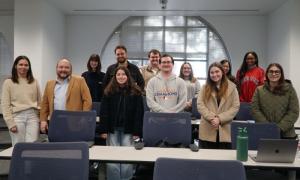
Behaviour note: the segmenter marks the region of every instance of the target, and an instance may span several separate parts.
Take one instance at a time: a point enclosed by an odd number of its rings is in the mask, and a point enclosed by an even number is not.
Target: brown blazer
[[[91,97],[90,92],[84,78],[83,78],[79,76],[72,75],[69,82],[68,89],[66,95],[66,110],[73,111],[90,111],[92,106],[92,101]],[[42,100],[40,114],[40,120],[42,121],[46,121],[49,116],[49,120],[54,108],[54,89],[56,84],[56,80],[51,80],[47,82]]]
[[[228,89],[224,98],[221,99],[219,107],[217,101],[215,94],[212,95],[208,102],[204,102],[204,85],[200,92],[197,99],[197,106],[198,110],[201,114],[201,122],[199,126],[199,138],[205,141],[216,142],[217,131],[210,124],[210,120],[217,116],[220,118],[221,123],[219,127],[219,138],[220,142],[231,142],[231,129],[230,124],[233,119],[237,113],[239,109],[240,105],[238,92],[235,84],[228,80]]]

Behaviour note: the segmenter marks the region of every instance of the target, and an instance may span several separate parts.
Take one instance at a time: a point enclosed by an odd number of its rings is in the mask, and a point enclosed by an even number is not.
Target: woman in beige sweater
[[[15,60],[12,67],[12,71],[11,78],[5,80],[3,84],[2,95],[2,106],[3,116],[6,123],[7,124],[12,141],[13,146],[19,142],[32,142],[38,140],[39,130],[39,122],[38,111],[41,98],[40,95],[40,89],[38,83],[34,78],[32,73],[31,66],[29,59],[25,56],[18,56]]]
[[[214,63],[209,66],[207,79],[206,83],[201,90],[197,99],[197,106],[198,110],[201,114],[201,121],[199,131],[199,137],[201,141],[202,148],[217,149],[231,149],[231,136],[230,125],[232,120],[235,116],[239,109],[240,104],[238,92],[234,83],[233,83],[227,79],[221,64],[219,63]]]

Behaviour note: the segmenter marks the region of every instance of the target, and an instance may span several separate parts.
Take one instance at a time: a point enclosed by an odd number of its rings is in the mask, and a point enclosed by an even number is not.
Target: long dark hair
[[[241,85],[241,81],[245,75],[248,70],[249,70],[248,67],[246,60],[247,60],[247,56],[250,54],[254,56],[255,58],[255,64],[258,68],[258,57],[256,53],[257,52],[252,51],[248,51],[250,52],[247,52],[244,56],[243,62],[240,68],[239,73],[239,77],[238,81]]]
[[[236,79],[235,78],[232,74],[232,66],[230,61],[226,59],[224,59],[219,62],[223,65],[226,63],[228,63],[229,67],[229,70],[226,75],[229,80],[235,83],[236,83]]]
[[[215,82],[211,80],[210,75],[210,71],[212,67],[216,67],[220,69],[222,72],[222,77],[220,85],[219,91],[216,92],[216,96],[220,98],[224,97],[227,91],[228,87],[228,81],[223,68],[221,64],[217,62],[214,62],[209,66],[206,83],[205,86],[204,96],[204,100],[207,102],[212,96],[211,97],[212,92],[216,91],[216,89],[217,87]]]
[[[34,83],[34,79],[31,67],[31,64],[29,58],[27,56],[21,55],[23,56],[19,56],[16,58],[12,67],[11,76],[11,80],[15,83],[19,83],[18,78],[17,65],[18,64],[20,60],[26,60],[28,62],[29,68],[26,76],[27,80],[27,81],[30,85],[33,81]]]
[[[277,63],[270,63],[266,70],[265,78],[266,76],[266,81],[268,85],[266,86],[268,89],[269,90],[275,94],[281,95],[285,94],[286,90],[284,87],[285,81],[286,81],[284,76],[284,72],[283,69],[281,65]],[[272,90],[271,91],[269,84],[270,86],[270,81],[268,76],[270,68],[274,66],[277,67],[280,71],[281,75],[279,81],[278,80],[278,85]],[[289,80],[288,82],[290,82]]]
[[[96,61],[98,64],[96,70],[97,73],[100,73],[101,69],[101,65],[100,56],[97,54],[92,54],[89,59],[87,63],[87,68],[89,72],[92,72],[93,70],[90,64],[91,61]]]
[[[104,94],[107,95],[112,95],[117,93],[121,91],[121,88],[116,79],[116,75],[119,70],[123,70],[125,73],[127,77],[127,81],[125,85],[125,90],[127,95],[142,95],[140,87],[135,83],[131,76],[129,71],[126,67],[122,66],[120,66],[115,69],[115,70],[113,78],[112,78],[107,86],[104,91]]]
[[[191,72],[189,76],[189,80],[193,83],[197,82],[196,81],[196,79],[193,74],[193,70],[191,64],[188,62],[184,62],[181,66],[180,70],[180,74],[179,77],[183,79],[185,79],[183,72],[184,65],[187,64],[188,64],[191,69]]]

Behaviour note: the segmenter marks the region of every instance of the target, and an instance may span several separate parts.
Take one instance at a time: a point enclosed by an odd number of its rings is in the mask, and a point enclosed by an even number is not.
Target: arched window
[[[210,63],[215,61],[219,61],[225,58],[230,59],[226,48],[220,36],[209,23],[200,17],[178,16],[148,16],[138,17],[134,16],[128,18],[121,23],[111,35],[101,53],[103,69],[107,68],[111,64],[116,62],[111,59],[115,59],[113,52],[116,45],[121,44],[126,45],[128,52],[128,60],[138,66],[144,65],[148,63],[148,59],[147,55],[150,50],[154,48],[159,50],[163,53],[167,53],[173,56],[175,61],[174,72],[175,74],[179,75],[180,67],[184,61],[190,62],[194,70],[194,74],[202,84],[203,84],[206,79],[207,73],[207,68]]]

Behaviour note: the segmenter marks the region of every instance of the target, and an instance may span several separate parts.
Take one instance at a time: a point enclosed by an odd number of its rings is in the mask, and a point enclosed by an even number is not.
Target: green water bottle
[[[237,144],[236,148],[237,156],[237,160],[243,161],[247,161],[248,159],[248,137],[246,127],[244,128],[240,128],[238,129]]]

